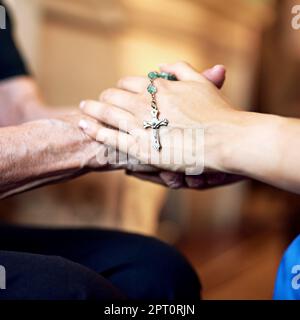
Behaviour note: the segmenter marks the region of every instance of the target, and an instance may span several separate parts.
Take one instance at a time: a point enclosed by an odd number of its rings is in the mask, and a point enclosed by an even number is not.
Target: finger
[[[136,93],[140,93],[145,91],[149,83],[148,79],[144,77],[125,77],[121,79],[120,79],[118,83],[118,88]],[[222,65],[217,65],[213,67],[204,71],[202,74],[205,78],[213,83],[216,87],[221,88],[225,80],[226,68]],[[197,72],[196,71],[197,75],[196,76],[193,71],[193,73],[192,77],[196,77],[198,78],[199,73]],[[186,65],[190,68],[193,68],[188,65]],[[165,67],[161,67],[162,70]],[[168,72],[172,72],[170,71],[165,71]],[[189,72],[188,74],[190,74],[190,70]],[[189,80],[191,80],[190,77]],[[167,69],[167,64],[166,67]],[[186,70],[185,73],[186,74]]]
[[[130,91],[134,93],[139,93],[144,92],[149,84],[149,80],[147,78],[143,77],[125,77],[121,79],[120,79],[117,85],[118,87],[119,88],[125,90]]]
[[[111,88],[106,90],[101,93],[100,97],[100,101],[106,103],[111,104],[128,111],[133,113],[134,114],[138,109],[141,105],[140,99],[138,99],[138,95],[128,91],[120,89]]]
[[[138,173],[127,171],[126,170],[127,175],[132,176],[133,176],[142,180],[146,181],[151,182],[165,186],[167,186],[166,185],[162,179],[160,178],[158,173]]]
[[[197,189],[204,188],[206,184],[206,179],[205,181],[204,175],[199,175],[201,176],[186,176],[185,179],[186,183],[188,187],[189,188],[193,188]]]
[[[88,101],[84,101],[80,104],[80,108],[82,112],[106,124],[106,125],[114,127],[126,132],[128,132],[138,127],[135,119],[133,115],[127,111],[121,109],[109,104],[90,100]]]
[[[220,172],[215,172],[217,173],[205,173],[200,176],[186,176],[185,180],[187,185],[189,188],[198,189],[208,189],[214,187],[222,186],[233,183],[238,182],[246,178],[241,176],[236,175],[228,174]]]
[[[128,172],[142,173],[145,174],[158,174],[161,170],[146,163],[141,162],[133,156],[129,155],[128,157],[128,161],[126,163],[126,168]]]
[[[160,67],[161,71],[166,72],[173,74],[177,77],[178,80],[185,81],[198,81],[203,82],[204,77],[190,65],[188,63],[184,62],[178,62],[174,64],[166,64],[160,65]]]
[[[184,174],[167,171],[164,171],[160,173],[160,177],[169,188],[176,189],[184,187]]]
[[[217,65],[212,68],[205,70],[202,74],[205,78],[212,82],[216,87],[220,89],[223,85],[225,80],[226,72],[226,70],[224,66],[222,65]]]
[[[161,65],[161,70],[167,72],[175,74],[178,80],[189,81],[203,81],[203,77],[210,81],[214,84],[219,88],[221,88],[225,80],[225,76],[226,70],[223,65],[217,65],[210,69],[206,70],[201,74],[187,63],[183,62],[179,62],[172,65]]]
[[[225,185],[233,183],[238,182],[245,179],[245,177],[238,175],[229,174],[225,173],[217,173],[213,174],[208,174],[207,180],[207,184],[210,186],[218,186]]]
[[[128,153],[129,146],[133,145],[135,141],[133,137],[128,134],[114,129],[106,128],[95,122],[87,120],[81,119],[78,125],[81,129],[89,136],[93,139],[104,144],[120,150],[121,152]]]

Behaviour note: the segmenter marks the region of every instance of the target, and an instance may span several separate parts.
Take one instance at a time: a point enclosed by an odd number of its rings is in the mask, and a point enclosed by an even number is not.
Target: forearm
[[[36,82],[31,77],[25,76],[20,76],[4,80],[0,82],[0,126],[8,126],[20,124],[25,122],[32,121],[37,119],[55,117],[59,112],[46,107],[43,100],[40,95]]]
[[[238,125],[236,125],[232,135],[227,139],[227,144],[224,148],[223,164],[226,171],[232,173],[244,175],[286,190],[293,192],[300,193],[300,170],[299,166],[300,160],[300,120],[296,119],[283,118],[278,116],[246,112],[240,112],[240,120]]]
[[[1,159],[0,164],[0,196],[1,198],[42,185],[51,183],[79,175],[88,171],[100,145],[98,143],[92,142],[73,124],[60,119],[55,119],[51,120],[41,120],[27,123],[19,126],[2,128],[0,130],[0,155]]]

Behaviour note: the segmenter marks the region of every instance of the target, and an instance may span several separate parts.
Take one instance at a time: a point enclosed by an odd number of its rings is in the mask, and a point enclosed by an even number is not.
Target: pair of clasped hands
[[[217,65],[212,68],[200,73],[185,62],[179,62],[174,64],[165,64],[160,66],[160,71],[175,75],[178,81],[171,81],[159,78],[154,81],[157,91],[155,97],[159,112],[159,119],[168,119],[169,125],[159,128],[159,133],[162,147],[160,151],[156,151],[160,160],[167,153],[188,153],[184,146],[191,144],[178,143],[175,138],[167,141],[174,141],[166,147],[167,138],[177,129],[198,127],[203,129],[204,137],[200,147],[204,149],[198,162],[203,164],[203,172],[199,174],[185,174],[188,164],[160,161],[151,162],[151,147],[152,129],[143,129],[143,121],[151,119],[151,96],[147,90],[150,80],[146,77],[126,77],[119,80],[116,87],[108,89],[102,92],[98,101],[87,100],[80,103],[80,108],[83,116],[79,123],[79,127],[91,138],[121,153],[125,153],[148,165],[127,167],[127,173],[136,177],[164,185],[171,188],[179,188],[184,187],[202,189],[226,184],[240,180],[241,176],[230,171],[230,150],[227,146],[230,139],[234,138],[235,128],[239,126],[239,110],[233,106],[220,90],[225,80],[225,68],[221,65]],[[189,135],[188,139],[194,139],[193,135]]]

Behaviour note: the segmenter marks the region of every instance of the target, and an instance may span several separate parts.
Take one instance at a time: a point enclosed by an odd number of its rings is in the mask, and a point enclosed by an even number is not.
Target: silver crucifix
[[[151,128],[152,128],[152,146],[155,150],[159,151],[161,147],[159,136],[159,131],[158,131],[161,126],[166,126],[170,123],[169,122],[167,119],[159,120],[158,117],[158,110],[156,109],[152,109],[151,113],[152,117],[151,121],[144,121],[143,123],[144,129]]]

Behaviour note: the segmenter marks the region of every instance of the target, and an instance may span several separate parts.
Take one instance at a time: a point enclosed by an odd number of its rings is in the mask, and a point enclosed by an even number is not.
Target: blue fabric
[[[286,251],[282,259],[279,267],[276,281],[275,286],[273,299],[277,300],[300,300],[300,236],[298,236],[291,244]]]
[[[0,262],[7,270],[7,290],[0,290],[0,299],[48,299],[113,300],[127,298],[131,300],[196,301],[200,300],[200,285],[197,275],[187,261],[173,248],[154,238],[114,231],[92,229],[78,230],[71,230],[27,229],[7,226],[0,228]]]

